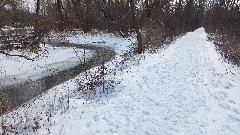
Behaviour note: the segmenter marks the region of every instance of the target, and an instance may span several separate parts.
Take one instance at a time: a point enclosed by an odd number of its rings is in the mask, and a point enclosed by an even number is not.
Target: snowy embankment
[[[31,58],[34,60],[25,60],[27,59],[21,57],[17,57],[7,56],[3,54],[0,54],[0,82],[1,82],[0,86],[3,85],[10,85],[24,82],[28,80],[35,80],[43,77],[75,66],[83,62],[84,51],[85,50],[76,48],[60,47],[52,47],[49,45],[44,45],[46,46],[41,46],[41,51],[37,53],[39,54],[31,53],[25,53],[18,51],[11,51],[10,54],[14,54],[23,55]],[[86,60],[91,58],[93,56],[94,52],[95,51],[86,50]]]
[[[15,125],[15,130],[22,134],[35,132],[37,134],[50,134],[75,135],[82,134],[86,135],[91,134],[171,134],[203,134],[215,135],[226,134],[236,135],[240,134],[240,68],[224,63],[220,55],[215,51],[214,46],[211,42],[207,41],[207,35],[202,28],[178,39],[166,49],[162,50],[155,54],[148,53],[136,56],[125,63],[124,68],[114,68],[119,69],[116,73],[108,75],[107,79],[112,79],[115,81],[122,80],[120,84],[115,84],[115,88],[108,94],[103,97],[96,95],[97,100],[87,100],[83,98],[79,92],[74,92],[77,88],[75,78],[69,81],[53,88],[41,97],[18,109],[3,116],[5,123]],[[110,41],[105,38],[102,40],[108,42],[113,42],[118,39],[114,38]],[[59,103],[67,102],[67,106]],[[115,64],[109,64],[113,69]],[[128,43],[123,40],[121,43]]]

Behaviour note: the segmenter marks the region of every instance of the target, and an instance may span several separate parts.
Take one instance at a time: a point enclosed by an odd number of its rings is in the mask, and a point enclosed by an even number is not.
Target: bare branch
[[[5,54],[7,56],[19,57],[24,58],[28,60],[30,60],[34,61],[34,59],[27,56],[21,55],[11,54],[4,51],[0,51],[0,53]]]

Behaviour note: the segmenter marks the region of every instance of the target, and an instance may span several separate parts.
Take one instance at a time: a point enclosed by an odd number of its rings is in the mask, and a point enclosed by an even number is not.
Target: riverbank
[[[87,56],[85,59],[85,63],[79,63],[73,67],[68,67],[68,68],[61,71],[59,70],[52,74],[51,74],[44,76],[38,76],[38,80],[26,80],[25,82],[16,84],[12,84],[7,86],[2,86],[3,91],[2,89],[1,93],[6,95],[7,97],[11,97],[7,99],[9,100],[4,100],[3,99],[2,104],[8,105],[8,110],[5,109],[1,112],[4,113],[10,109],[15,109],[20,106],[32,99],[33,99],[42,95],[44,95],[45,92],[53,87],[63,83],[66,81],[71,79],[79,75],[80,73],[100,65],[100,64],[105,63],[111,60],[115,56],[115,52],[112,50],[106,47],[91,45],[87,44],[83,45],[83,44],[56,42],[51,42],[51,46],[62,48],[66,47],[72,49],[70,48],[74,48],[71,46],[75,46],[75,50],[78,49],[84,49],[86,53],[88,51],[94,52],[94,56],[89,59]],[[53,70],[50,71],[54,71],[54,68]]]
[[[12,85],[22,83],[29,80],[33,81],[48,75],[53,74],[58,72],[75,66],[79,64],[79,63],[83,63],[84,56],[84,50],[82,49],[71,47],[73,48],[67,47],[52,47],[51,45],[47,45],[43,46],[42,44],[41,49],[42,50],[37,53],[39,54],[29,52],[13,51],[9,53],[13,54],[24,55],[28,57],[33,59],[33,61],[31,60],[27,60],[21,57],[17,57],[7,56],[3,54],[0,54],[0,81],[2,86]],[[87,50],[85,52],[86,53],[85,57],[86,61],[90,60],[93,56],[95,51]]]
[[[64,33],[54,33],[51,39],[46,41],[49,43],[40,46],[42,47],[39,50],[38,54],[32,53],[31,52],[11,51],[10,54],[16,55],[23,55],[26,57],[33,59],[33,61],[25,59],[21,57],[13,56],[6,56],[2,53],[0,56],[1,69],[0,80],[1,95],[6,95],[8,100],[2,100],[2,110],[0,114],[5,113],[22,105],[30,100],[40,96],[44,94],[47,90],[68,80],[73,78],[85,70],[92,68],[101,64],[120,57],[127,49],[131,42],[129,40],[114,36],[115,35],[101,33],[101,35],[92,35],[80,33],[77,34],[71,35],[73,33],[69,33],[63,38]],[[113,51],[121,51],[115,55],[116,53]],[[85,57],[84,56],[83,51],[85,50]],[[84,57],[86,62],[84,65]]]

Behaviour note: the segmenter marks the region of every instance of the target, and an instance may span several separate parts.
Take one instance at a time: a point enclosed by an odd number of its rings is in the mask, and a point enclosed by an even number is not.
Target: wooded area
[[[5,45],[1,47],[1,51],[16,48],[25,48],[29,47],[33,49],[37,47],[42,38],[50,31],[70,31],[74,29],[79,29],[87,33],[93,30],[97,30],[112,33],[119,36],[126,37],[132,32],[136,32],[138,43],[138,53],[142,53],[145,48],[157,48],[167,41],[172,41],[176,37],[187,32],[192,31],[200,27],[205,27],[209,33],[226,34],[231,37],[238,37],[240,34],[240,21],[239,0],[215,0],[211,1],[203,0],[117,0],[113,1],[109,0],[37,0],[34,6],[35,12],[25,7],[23,2],[12,0],[4,0],[0,2],[0,13],[1,43]],[[3,28],[9,26],[15,28],[15,34],[10,36],[17,37],[9,40],[9,36]],[[26,31],[19,32],[16,28],[20,29],[32,28],[30,34],[26,34]],[[13,45],[13,40],[21,40],[21,44],[17,45]]]

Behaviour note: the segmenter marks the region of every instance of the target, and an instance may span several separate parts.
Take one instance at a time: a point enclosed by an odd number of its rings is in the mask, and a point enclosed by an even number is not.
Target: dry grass
[[[5,112],[9,111],[11,108],[11,103],[9,98],[8,95],[5,94],[2,89],[0,85],[0,115],[4,113]]]

